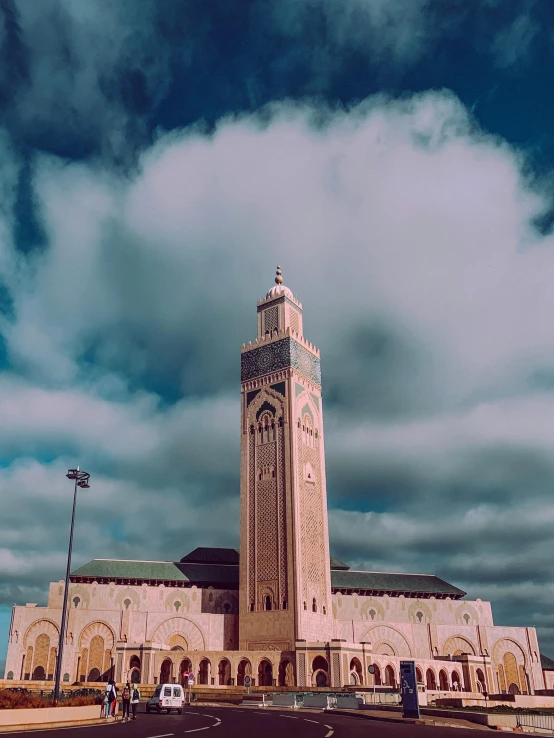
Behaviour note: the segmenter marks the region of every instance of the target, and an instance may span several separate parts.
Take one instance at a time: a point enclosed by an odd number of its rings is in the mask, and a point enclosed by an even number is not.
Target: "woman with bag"
[[[139,702],[140,702],[140,693],[137,684],[133,684],[131,692],[131,699],[132,719],[135,720]]]
[[[107,718],[111,716],[112,710],[112,704],[114,696],[114,691],[113,693],[114,685],[113,680],[110,679],[107,684],[105,690],[104,703],[104,717]]]
[[[122,721],[130,720],[129,713],[131,694],[131,689],[128,681],[122,691]]]

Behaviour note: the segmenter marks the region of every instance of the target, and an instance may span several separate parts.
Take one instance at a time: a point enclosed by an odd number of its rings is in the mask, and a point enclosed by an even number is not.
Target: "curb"
[[[356,718],[376,721],[393,723],[416,724],[425,725],[427,721],[420,719],[399,717],[401,718],[388,717],[371,715],[363,712],[362,711],[358,712],[336,709],[324,709],[323,712],[327,714],[332,714]]]
[[[71,727],[100,725],[106,722],[106,718],[95,718],[84,720],[62,721],[21,725],[20,724],[0,726],[0,733],[11,733],[28,732]]]

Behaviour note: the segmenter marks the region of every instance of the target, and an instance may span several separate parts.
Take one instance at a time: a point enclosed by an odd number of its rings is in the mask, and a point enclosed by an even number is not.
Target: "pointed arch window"
[[[303,443],[311,447],[314,447],[314,430],[312,421],[309,415],[307,413],[303,419],[302,425],[303,437]]]

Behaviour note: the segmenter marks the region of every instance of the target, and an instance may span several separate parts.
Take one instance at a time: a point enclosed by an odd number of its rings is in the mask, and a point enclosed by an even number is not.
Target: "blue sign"
[[[403,717],[411,717],[419,719],[420,715],[417,684],[415,665],[414,661],[400,661],[400,678],[403,712]]]

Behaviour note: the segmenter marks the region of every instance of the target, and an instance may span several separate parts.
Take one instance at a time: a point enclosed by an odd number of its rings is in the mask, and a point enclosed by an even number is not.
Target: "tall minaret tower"
[[[297,640],[328,641],[332,638],[331,588],[319,350],[304,338],[302,327],[302,305],[283,284],[279,266],[274,286],[257,305],[258,337],[241,348],[241,461],[240,648],[246,650],[271,650],[293,651]]]

